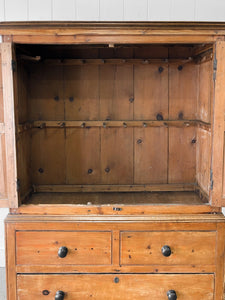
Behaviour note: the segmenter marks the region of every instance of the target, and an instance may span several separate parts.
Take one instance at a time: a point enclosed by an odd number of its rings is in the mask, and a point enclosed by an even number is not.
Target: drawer
[[[64,265],[68,264],[79,265],[104,265],[111,264],[111,231],[106,232],[100,231],[18,231],[16,234],[16,261],[18,265]]]
[[[27,300],[28,298],[34,300],[42,300],[55,299],[56,291],[61,291],[65,293],[65,298],[69,300],[82,299],[115,300],[119,300],[156,299],[164,300],[169,299],[176,299],[175,297],[168,297],[167,293],[173,289],[175,293],[170,292],[170,294],[176,295],[178,299],[187,300],[213,300],[214,284],[214,277],[212,274],[200,275],[164,275],[160,274],[154,275],[144,274],[136,275],[132,274],[106,275],[99,274],[85,275],[65,275],[18,275],[17,279],[18,295],[18,300]],[[60,300],[64,299],[61,296]]]
[[[121,233],[121,264],[124,265],[198,265],[215,265],[216,249],[216,232],[175,231],[169,231],[159,232],[153,231],[137,232],[125,231]]]

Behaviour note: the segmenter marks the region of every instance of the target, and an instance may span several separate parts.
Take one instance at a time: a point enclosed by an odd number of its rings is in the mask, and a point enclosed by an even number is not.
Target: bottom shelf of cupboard
[[[174,300],[178,299],[187,300],[223,300],[223,273],[224,253],[224,218],[222,214],[182,215],[163,215],[141,216],[105,216],[27,215],[9,215],[6,220],[6,232],[8,291],[8,300],[43,299],[69,300],[82,299],[128,299],[167,299]]]

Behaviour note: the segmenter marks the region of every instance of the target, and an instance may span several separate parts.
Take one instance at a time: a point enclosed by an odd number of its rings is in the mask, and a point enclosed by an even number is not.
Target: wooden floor
[[[106,193],[34,193],[28,200],[25,204],[63,204],[86,205],[112,205],[116,204],[125,205],[156,204],[162,204],[171,205],[175,204],[186,205],[202,205],[206,203],[203,198],[202,200],[197,193],[193,192],[132,192],[121,193],[113,192],[108,192]]]

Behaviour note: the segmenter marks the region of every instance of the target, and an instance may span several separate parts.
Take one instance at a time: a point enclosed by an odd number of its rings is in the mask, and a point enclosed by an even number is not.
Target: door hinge
[[[19,192],[21,186],[20,179],[17,179],[16,182],[17,192]]]
[[[210,170],[210,190],[213,190],[213,172],[214,171]]]
[[[15,72],[16,70],[16,62],[17,61],[13,60],[11,62],[12,71]]]
[[[214,57],[213,66],[213,70],[216,71],[217,71],[217,61],[216,57]]]

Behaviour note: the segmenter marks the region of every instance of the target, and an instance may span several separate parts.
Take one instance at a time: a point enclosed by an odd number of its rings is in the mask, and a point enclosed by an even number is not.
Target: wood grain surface
[[[27,295],[33,299],[52,299],[58,290],[64,290],[67,298],[72,300],[79,299],[124,299],[129,300],[134,299],[149,299],[149,297],[153,299],[168,299],[167,294],[168,290],[175,290],[177,294],[177,297],[186,300],[196,300],[200,299],[209,300],[213,300],[214,278],[213,274],[201,275],[130,275],[106,275],[94,275],[66,275],[62,276],[58,275],[18,275],[17,279],[18,291],[18,299],[23,300],[27,299]],[[47,295],[44,295],[44,291],[48,291]]]

